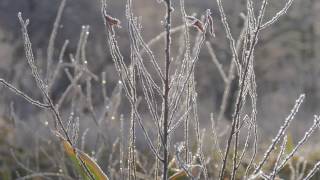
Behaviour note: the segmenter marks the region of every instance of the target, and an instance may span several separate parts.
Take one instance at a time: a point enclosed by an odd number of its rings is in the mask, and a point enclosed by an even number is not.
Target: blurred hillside
[[[312,0],[296,0],[286,17],[271,27],[263,30],[261,39],[258,45],[255,61],[258,89],[258,119],[264,131],[271,132],[282,123],[300,93],[306,93],[306,100],[297,116],[298,120],[294,126],[294,132],[299,133],[303,131],[308,123],[311,123],[312,114],[319,112],[320,100],[320,1]],[[0,76],[11,82],[31,96],[40,98],[40,92],[33,90],[34,84],[24,58],[23,45],[17,15],[19,11],[23,12],[23,16],[32,20],[29,29],[30,35],[39,65],[45,67],[44,63],[49,37],[60,1],[56,0],[0,0]],[[71,40],[67,52],[75,52],[82,25],[90,25],[90,33],[87,52],[89,59],[89,69],[97,74],[107,71],[107,79],[112,89],[118,78],[116,74],[106,47],[103,24],[100,15],[99,0],[69,0],[64,11],[61,25],[57,37],[55,57],[57,57],[62,44],[67,39]],[[199,63],[196,70],[197,85],[199,97],[199,115],[202,122],[209,121],[210,112],[217,113],[223,92],[223,82],[205,47],[203,47]],[[210,40],[221,63],[227,70],[231,56],[217,9],[216,2],[207,0],[186,0],[187,13],[191,14],[196,13],[198,16],[208,8],[212,9],[215,23],[216,38]],[[141,16],[142,29],[145,40],[148,41],[164,30],[162,22],[164,14],[164,7],[155,0],[136,0],[134,3],[136,15]],[[11,101],[15,102],[18,115],[28,119],[32,113],[41,113],[38,109],[30,105],[20,98],[15,96],[6,89],[1,88],[0,104],[1,114],[5,114]],[[245,0],[223,0],[235,38],[239,35],[243,22],[239,15],[245,8]],[[111,0],[109,4],[109,9],[112,15],[122,20],[122,26],[126,27],[125,14],[125,1]],[[267,14],[273,14],[281,8],[286,1],[273,1],[269,3]],[[61,76],[60,83],[55,85],[55,90],[53,96],[59,96],[68,82],[65,76]],[[120,45],[124,50],[128,49],[128,34],[123,27],[120,31]],[[164,59],[161,55],[163,51],[162,40],[152,47],[159,60]],[[174,15],[174,26],[181,25],[180,10],[175,10]],[[231,117],[233,107],[229,106],[226,113],[226,121]],[[173,53],[178,53],[177,42],[174,46]],[[99,97],[94,97],[94,103],[99,105]],[[178,34],[174,41],[178,41]]]

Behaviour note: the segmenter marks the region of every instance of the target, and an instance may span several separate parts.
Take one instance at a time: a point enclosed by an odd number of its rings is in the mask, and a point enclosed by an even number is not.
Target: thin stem
[[[5,79],[0,79],[0,83],[1,83],[7,87],[9,89],[18,95],[22,97],[27,101],[32,104],[37,106],[41,108],[50,108],[50,105],[42,103],[38,101],[33,99],[27,95],[23,92],[19,90],[15,87],[9,83],[4,80]]]
[[[163,91],[164,91],[164,100],[163,104],[164,108],[163,123],[163,180],[167,180],[168,176],[168,131],[169,111],[169,86],[170,82],[169,78],[170,60],[170,54],[171,34],[170,30],[171,28],[171,11],[172,13],[171,4],[171,0],[165,0],[167,10],[166,21],[166,35],[165,62],[165,75]]]
[[[46,76],[48,83],[52,78],[52,74],[50,70],[52,65],[53,58],[54,52],[55,41],[56,37],[59,27],[62,16],[63,11],[66,4],[66,0],[62,0],[59,7],[55,21],[53,27],[50,37],[47,50],[47,75],[46,73],[47,77]]]

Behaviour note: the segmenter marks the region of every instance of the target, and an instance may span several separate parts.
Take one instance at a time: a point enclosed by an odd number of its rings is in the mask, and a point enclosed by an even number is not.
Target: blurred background
[[[312,122],[313,115],[319,113],[320,105],[320,1],[314,0],[295,0],[287,15],[283,16],[279,21],[261,32],[261,36],[255,55],[255,69],[258,91],[258,123],[263,137],[272,137],[289,113],[299,95],[305,93],[306,99],[302,106],[290,131],[295,135],[301,135]],[[24,18],[30,18],[29,33],[39,65],[44,67],[49,37],[51,32],[60,0],[0,0],[0,77],[6,80],[36,99],[41,99],[40,91],[35,88],[35,84],[24,56],[23,45],[17,14],[21,10]],[[66,39],[70,39],[70,44],[67,49],[67,54],[75,51],[82,25],[90,25],[90,33],[87,47],[88,65],[90,70],[98,75],[106,70],[109,93],[114,88],[118,78],[109,53],[104,32],[103,22],[100,16],[100,0],[68,0],[57,35],[55,57],[58,57],[59,50]],[[201,126],[205,127],[209,122],[211,111],[216,116],[219,110],[224,87],[223,81],[205,46],[201,50],[200,60],[196,67],[196,77],[199,100],[199,114]],[[211,0],[186,0],[185,4],[188,15],[194,14],[199,18],[209,7],[213,13],[216,38],[209,39],[223,68],[226,72],[232,57],[215,1]],[[134,0],[134,13],[141,18],[143,37],[147,42],[164,30],[162,22],[165,14],[163,4],[159,4],[157,0]],[[43,111],[31,105],[5,88],[0,87],[0,115],[4,120],[10,111],[10,104],[15,107],[16,114],[21,120],[32,123],[37,127],[44,117]],[[126,59],[129,55],[128,33],[126,29],[125,10],[125,0],[111,0],[108,4],[108,9],[112,15],[122,21],[122,27],[118,32],[121,49]],[[223,0],[233,36],[237,39],[243,25],[243,21],[239,15],[245,8],[246,0]],[[271,0],[268,6],[265,20],[269,19],[285,5],[285,0]],[[53,98],[59,97],[70,81],[62,74],[58,82],[54,85]],[[163,41],[159,41],[151,47],[159,61],[163,61]],[[181,25],[179,1],[173,1],[175,9],[173,23],[173,27]],[[229,122],[233,111],[233,105],[228,105],[223,124]],[[235,101],[236,85],[234,85],[229,100],[229,104]],[[99,95],[94,94],[93,99],[95,106],[101,104]],[[178,36],[174,40],[173,54],[178,52]],[[121,105],[119,111],[125,114],[129,112],[125,105]],[[1,119],[0,128],[8,128],[5,124]],[[260,0],[255,0],[256,5],[259,6]],[[193,35],[197,31],[193,29]],[[53,62],[59,61],[55,58]]]
[[[282,122],[300,93],[306,93],[306,100],[299,114],[297,131],[310,121],[313,115],[319,111],[320,97],[320,65],[319,61],[320,53],[320,2],[315,0],[295,0],[287,15],[282,17],[280,21],[263,31],[258,46],[255,56],[255,63],[258,88],[258,119],[263,129],[270,131]],[[17,14],[20,10],[24,17],[30,19],[29,31],[35,54],[37,55],[39,64],[46,56],[47,47],[49,38],[60,0],[0,0],[0,76],[8,81],[13,83],[33,97],[40,97],[39,91],[34,91],[34,84],[24,57],[23,46]],[[90,32],[87,51],[89,62],[89,67],[94,73],[99,74],[103,71],[107,72],[108,81],[113,83],[117,81],[117,77],[107,49],[102,20],[100,16],[100,1],[69,0],[66,5],[56,43],[57,53],[66,39],[71,40],[66,53],[75,51],[82,25],[90,25]],[[218,112],[223,91],[223,82],[205,47],[203,47],[200,60],[196,69],[197,86],[199,97],[200,113],[202,118],[208,119],[210,112]],[[208,7],[212,10],[215,22],[216,38],[210,40],[221,64],[227,69],[230,61],[231,55],[223,29],[215,1],[203,0],[186,0],[187,13],[192,14],[197,13],[198,18]],[[144,38],[147,42],[164,30],[162,23],[165,8],[155,0],[134,0],[135,14],[141,17]],[[236,1],[226,0],[224,3],[234,37],[237,38],[243,24],[242,20],[239,15],[245,9],[245,0]],[[27,119],[36,109],[20,98],[15,96],[6,89],[1,87],[1,107],[2,115],[11,101],[15,102],[17,111]],[[125,17],[125,0],[108,2],[110,13],[122,21],[123,28],[119,29],[121,45],[125,51],[128,45]],[[282,8],[286,1],[270,1],[266,19]],[[182,25],[179,16],[179,2],[173,1],[176,8],[173,26]],[[68,83],[65,79],[61,79],[55,88],[58,95]],[[152,47],[161,61],[162,40]],[[232,107],[228,107],[226,118],[232,113]]]

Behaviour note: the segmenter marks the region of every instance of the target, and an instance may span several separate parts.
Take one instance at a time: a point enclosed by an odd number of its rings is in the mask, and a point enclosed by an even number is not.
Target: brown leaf
[[[187,24],[196,28],[200,31],[203,32],[205,31],[204,28],[203,22],[196,18],[192,16],[186,16]]]
[[[121,23],[119,19],[118,21],[118,19],[113,17],[106,13],[104,13],[104,17],[109,26],[113,27],[114,26],[120,28],[121,27],[120,25]]]

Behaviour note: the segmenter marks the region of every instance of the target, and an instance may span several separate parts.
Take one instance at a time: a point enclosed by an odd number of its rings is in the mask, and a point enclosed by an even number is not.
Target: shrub
[[[227,73],[219,62],[210,43],[210,38],[215,40],[214,21],[210,9],[206,10],[199,18],[186,11],[183,0],[180,0],[181,17],[183,24],[173,28],[172,17],[174,10],[171,0],[162,0],[158,2],[165,5],[166,13],[164,25],[165,31],[147,43],[143,38],[140,21],[133,13],[132,0],[127,0],[126,9],[127,28],[129,35],[130,50],[119,47],[117,31],[122,26],[119,20],[108,13],[106,2],[102,0],[101,9],[109,50],[120,80],[111,96],[107,96],[105,87],[106,81],[104,73],[99,77],[88,69],[88,59],[85,51],[89,33],[89,26],[83,26],[76,52],[69,56],[71,62],[64,62],[65,52],[68,45],[67,39],[60,51],[58,64],[54,63],[55,40],[66,0],[62,0],[48,45],[46,70],[43,76],[40,71],[35,59],[27,28],[29,21],[22,18],[22,13],[18,14],[22,32],[27,62],[43,98],[42,102],[34,99],[1,78],[2,84],[32,104],[50,112],[54,122],[43,121],[51,133],[56,139],[71,160],[72,166],[67,159],[56,156],[51,162],[44,162],[46,167],[55,162],[59,168],[58,172],[43,172],[38,168],[36,172],[19,161],[12,150],[13,156],[23,170],[17,175],[21,180],[36,177],[56,176],[66,179],[78,178],[89,179],[184,179],[275,179],[279,177],[287,178],[290,173],[292,179],[310,179],[319,170],[319,161],[309,164],[301,160],[296,154],[319,126],[320,120],[319,116],[314,116],[314,122],[295,146],[288,134],[288,129],[306,95],[301,94],[273,140],[264,148],[259,147],[256,102],[257,102],[256,83],[254,68],[255,58],[255,50],[261,32],[279,20],[287,11],[294,1],[288,0],[284,7],[269,20],[265,20],[265,13],[269,1],[263,0],[259,9],[251,0],[247,1],[246,13],[241,14],[244,23],[243,28],[237,40],[233,37],[221,0],[217,0],[221,19],[232,53],[232,60]],[[199,59],[200,51],[205,44],[225,84],[225,88],[219,113],[216,120],[213,114],[211,116],[212,130],[201,129],[198,116],[195,74],[195,67]],[[225,114],[231,83],[237,79],[238,88],[231,124],[226,127],[217,126],[216,121],[220,122]],[[70,80],[70,84],[58,100],[52,101],[51,89],[62,69]],[[92,101],[92,82],[99,82],[102,88],[103,106],[99,111]],[[124,115],[118,115],[118,109],[123,90],[129,103],[130,111],[128,128],[126,128]],[[117,119],[120,137],[115,140],[112,147],[108,146],[111,139],[106,132],[112,128],[104,127],[106,118],[109,123]],[[86,134],[95,131],[97,151],[93,153],[98,162],[85,151]],[[164,37],[163,62],[155,56],[150,47],[153,43]],[[178,58],[173,58],[172,37],[175,32],[182,32],[183,41],[179,45]],[[149,148],[146,153],[136,147],[136,139],[140,129]],[[80,111],[85,108],[91,120],[90,125],[80,134],[80,118],[86,115]],[[179,142],[174,140],[177,130],[183,128],[183,140]],[[56,147],[50,150],[44,150],[42,154],[59,154],[60,150]],[[62,117],[61,109],[68,102],[68,118]],[[130,57],[126,62],[123,51],[129,51]],[[190,32],[191,27],[198,31],[194,38]],[[222,135],[218,133],[217,128],[227,129]],[[140,110],[142,105],[147,106],[147,112]],[[146,123],[151,123],[154,128],[148,128]],[[108,157],[108,162],[99,162]],[[39,167],[39,161],[33,165]],[[127,139],[125,132],[129,130]],[[258,151],[264,151],[261,155]],[[107,157],[102,156],[107,153]]]

